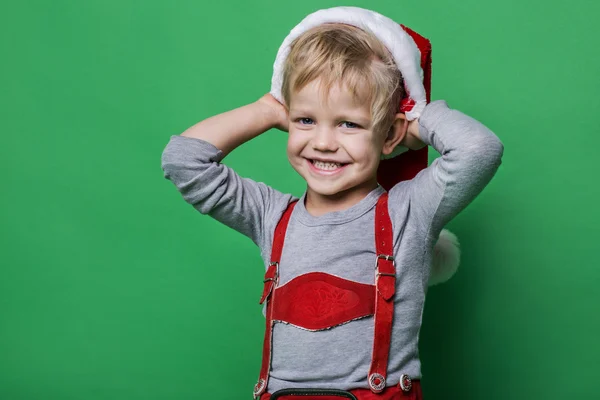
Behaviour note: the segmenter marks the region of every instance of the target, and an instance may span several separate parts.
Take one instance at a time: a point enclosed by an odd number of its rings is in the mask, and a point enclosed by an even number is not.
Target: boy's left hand
[[[419,130],[419,119],[417,119],[410,121],[408,127],[406,135],[400,144],[400,145],[408,148],[411,150],[418,150],[422,148],[428,146],[420,139]]]

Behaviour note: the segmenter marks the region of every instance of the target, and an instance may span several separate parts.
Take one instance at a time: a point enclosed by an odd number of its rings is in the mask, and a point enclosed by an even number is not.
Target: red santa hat
[[[282,94],[283,68],[286,59],[289,54],[292,41],[311,28],[327,23],[343,23],[372,32],[386,47],[391,53],[398,68],[402,75],[406,96],[401,100],[399,111],[404,113],[409,121],[417,119],[430,101],[431,79],[431,45],[430,41],[409,28],[373,11],[357,7],[335,7],[317,11],[307,16],[296,26],[292,29],[280,47],[275,61],[270,93],[281,103],[285,104]],[[410,150],[398,145],[393,154],[381,159],[377,174],[380,185],[387,190],[402,181],[411,179],[428,165],[428,147],[417,150]],[[456,272],[460,261],[460,247],[456,236],[444,228],[434,248],[432,268],[429,284],[432,285],[446,281]]]

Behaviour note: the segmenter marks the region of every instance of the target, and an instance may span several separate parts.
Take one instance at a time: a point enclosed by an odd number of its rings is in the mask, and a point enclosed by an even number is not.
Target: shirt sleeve
[[[402,198],[408,195],[410,203],[411,213],[416,213],[422,227],[428,230],[429,237],[437,237],[444,226],[470,203],[489,183],[499,168],[504,150],[503,144],[495,134],[480,122],[455,109],[450,109],[444,99],[428,103],[419,119],[419,134],[423,142],[431,146],[441,155],[405,185],[401,182],[389,191],[391,200],[403,188]]]
[[[291,195],[279,192],[263,183],[239,176],[233,169],[221,163],[223,152],[210,143],[201,139],[178,135],[172,135],[161,156],[161,165],[165,178],[170,180],[177,188],[185,200],[201,213],[208,215],[229,227],[247,236],[258,246],[264,245],[265,227],[269,229],[274,226],[289,203],[295,198]]]

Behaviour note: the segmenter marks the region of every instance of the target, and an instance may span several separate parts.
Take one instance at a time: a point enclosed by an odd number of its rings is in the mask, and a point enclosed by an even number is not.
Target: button
[[[385,377],[378,373],[374,373],[370,375],[369,380],[369,385],[372,391],[376,393],[380,392],[384,389],[386,384],[386,380]]]
[[[405,374],[402,374],[400,378],[400,386],[403,391],[406,392],[410,391],[412,387],[412,382],[411,377]]]

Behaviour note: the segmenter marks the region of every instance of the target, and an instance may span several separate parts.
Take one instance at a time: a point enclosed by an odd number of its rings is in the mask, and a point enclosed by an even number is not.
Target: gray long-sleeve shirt
[[[501,163],[503,145],[493,132],[476,120],[448,106],[443,99],[428,104],[419,120],[419,134],[424,142],[442,154],[412,180],[400,182],[389,191],[389,211],[393,226],[394,250],[397,271],[394,319],[388,367],[388,385],[397,384],[402,373],[417,379],[421,377],[418,342],[431,265],[433,247],[442,228],[477,196],[493,177]],[[213,145],[201,139],[172,135],[162,155],[163,175],[173,182],[185,200],[202,213],[208,215],[251,238],[260,249],[266,267],[268,266],[275,227],[287,205],[296,198],[278,191],[263,183],[241,177],[229,167],[221,163],[224,154]],[[293,212],[289,224],[280,265],[280,286],[301,274],[312,272],[324,272],[361,283],[374,284],[375,247],[374,228],[375,204],[384,190],[380,185],[358,203],[345,210],[312,217],[305,208],[303,194]],[[276,322],[273,332],[272,368],[267,390],[271,392],[285,388],[312,387],[344,389],[366,388],[373,343],[373,317],[368,317],[326,330],[315,332]]]

